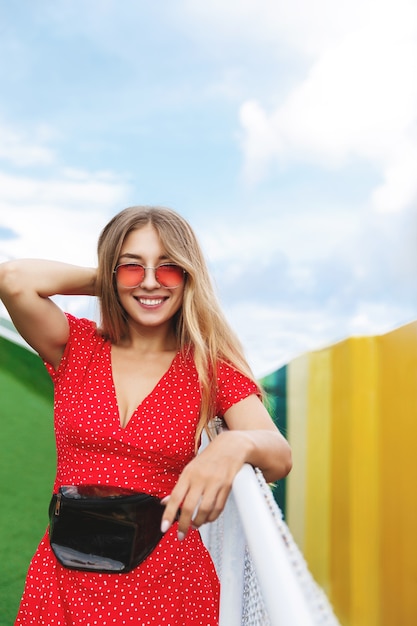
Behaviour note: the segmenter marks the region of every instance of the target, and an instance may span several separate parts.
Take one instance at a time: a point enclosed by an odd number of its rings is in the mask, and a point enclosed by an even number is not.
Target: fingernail
[[[171,524],[170,524],[169,520],[164,519],[161,524],[161,532],[164,533],[168,530]]]
[[[178,540],[180,541],[184,540],[185,536],[184,532],[178,531]]]
[[[164,505],[166,505],[170,498],[170,495],[165,496],[161,501],[161,504]]]

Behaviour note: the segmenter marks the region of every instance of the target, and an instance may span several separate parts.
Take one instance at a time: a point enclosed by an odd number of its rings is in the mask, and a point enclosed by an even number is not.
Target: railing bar
[[[241,626],[243,599],[242,591],[244,584],[245,537],[238,514],[238,510],[234,502],[234,495],[230,494],[228,502],[223,513],[224,518],[223,525],[223,552],[221,576],[221,593],[219,626]]]
[[[262,591],[263,599],[272,623],[276,626],[314,626],[314,621],[290,563],[285,545],[280,536],[265,499],[260,492],[259,485],[252,467],[246,464],[235,477],[232,490],[253,563]]]

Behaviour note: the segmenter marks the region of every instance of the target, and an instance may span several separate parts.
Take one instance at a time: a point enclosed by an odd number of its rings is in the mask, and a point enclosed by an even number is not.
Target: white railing
[[[207,524],[200,529],[203,540],[210,552],[221,582],[220,617],[220,626],[340,626],[325,595],[314,581],[300,552],[296,545],[268,486],[261,472],[246,464],[235,478],[230,496],[222,515],[213,523]]]

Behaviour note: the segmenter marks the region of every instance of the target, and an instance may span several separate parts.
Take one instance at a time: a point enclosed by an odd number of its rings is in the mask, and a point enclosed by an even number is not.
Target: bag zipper
[[[61,505],[61,501],[62,495],[60,491],[57,495],[57,497],[55,505],[55,516],[59,516],[60,512]]]

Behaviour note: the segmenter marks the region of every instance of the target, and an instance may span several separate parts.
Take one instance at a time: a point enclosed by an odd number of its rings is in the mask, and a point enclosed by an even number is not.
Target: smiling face
[[[184,281],[178,286],[174,288],[167,288],[157,282],[154,269],[147,269],[142,282],[137,287],[125,287],[118,285],[117,289],[120,302],[128,316],[129,325],[140,327],[156,328],[171,327],[172,318],[182,305],[184,289]],[[132,263],[138,263],[147,268],[155,268],[163,263],[168,263],[172,261],[168,256],[161,243],[158,233],[150,223],[138,229],[132,230],[127,236],[123,243],[117,264]]]

